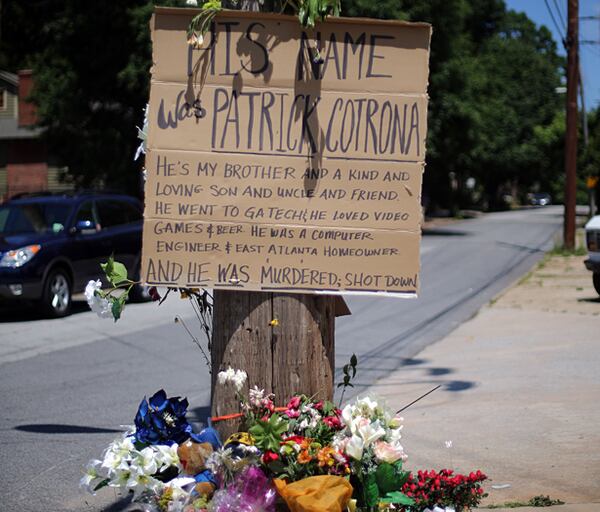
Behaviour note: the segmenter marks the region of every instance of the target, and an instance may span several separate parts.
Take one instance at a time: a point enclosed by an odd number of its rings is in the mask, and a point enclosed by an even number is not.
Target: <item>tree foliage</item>
[[[554,126],[563,101],[554,89],[560,85],[563,64],[549,30],[535,25],[525,14],[508,11],[502,0],[404,0],[374,3],[369,0],[344,0],[344,13],[352,15],[427,21],[433,25],[430,65],[431,73],[429,90],[430,98],[427,166],[423,193],[429,195],[434,204],[448,207],[473,200],[465,196],[465,181],[471,177],[479,184],[482,200],[490,206],[499,206],[503,188],[510,184],[519,185],[525,190],[535,185],[546,169],[556,178],[554,161],[544,170],[536,159],[540,152],[534,145],[541,142],[535,134]],[[458,185],[458,190],[451,190],[450,172]]]
[[[498,206],[507,189],[555,188],[562,174],[563,97],[554,90],[561,82],[564,63],[547,28],[537,26],[523,14],[508,10],[501,0],[342,0],[342,15],[432,22],[429,134],[424,194],[434,206],[467,206],[477,199],[483,205]],[[33,66],[36,79],[34,97],[52,149],[84,187],[102,181],[112,187],[139,191],[141,165],[131,159],[137,144],[135,126],[140,124],[148,95],[151,54],[148,24],[154,2],[147,0],[125,0],[109,3],[74,0],[3,0],[0,66],[14,70],[18,67]],[[477,196],[466,192],[467,178],[475,178]],[[186,0],[164,0],[154,4],[183,5]],[[583,165],[593,166],[596,157],[589,156]]]

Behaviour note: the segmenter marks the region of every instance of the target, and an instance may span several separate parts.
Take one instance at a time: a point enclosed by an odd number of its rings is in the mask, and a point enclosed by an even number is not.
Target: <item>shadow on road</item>
[[[578,302],[593,303],[600,303],[600,295],[599,297],[591,298],[581,298],[577,299]]]
[[[445,237],[464,236],[472,236],[472,233],[466,232],[466,231],[445,229],[437,228],[425,228],[421,230],[423,236],[441,236]]]
[[[29,305],[23,304],[18,307],[12,306],[0,307],[0,323],[6,323],[43,320],[48,320],[41,310],[40,307],[33,304]],[[85,301],[73,301],[72,305],[71,314],[75,314],[75,315],[91,311]]]
[[[33,433],[50,434],[92,434],[96,433],[100,434],[109,433],[122,433],[124,430],[76,425],[56,424],[26,424],[14,427],[15,430]]]
[[[393,380],[387,378],[378,383],[375,377],[375,384],[369,374],[376,374],[383,369],[381,364],[369,367],[359,364],[359,376],[365,381],[353,381],[354,387],[345,393],[345,402],[350,401],[373,388],[377,395],[377,386],[389,387],[390,386],[397,387],[399,393],[404,385],[413,386],[417,383],[424,386],[424,391],[429,386],[441,385],[441,389],[451,392],[462,392],[473,388],[477,386],[476,382],[454,379],[450,376],[456,371],[454,369],[445,367],[428,367],[429,360],[421,358],[414,358],[392,357],[396,362],[393,368],[387,369],[388,372],[404,370],[405,373],[397,373]],[[339,399],[339,391],[336,391],[336,399]],[[391,357],[384,357],[386,362]],[[419,375],[415,376],[415,370]],[[426,373],[424,377],[422,372]]]

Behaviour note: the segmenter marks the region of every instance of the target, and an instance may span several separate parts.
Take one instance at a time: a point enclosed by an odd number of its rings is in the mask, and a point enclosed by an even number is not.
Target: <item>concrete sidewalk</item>
[[[535,270],[447,337],[426,349],[392,374],[376,383],[370,391],[386,399],[397,410],[439,383],[442,388],[405,411],[404,445],[409,457],[407,469],[451,467],[462,473],[480,469],[490,477],[485,486],[489,496],[482,505],[526,502],[535,495],[548,495],[569,504],[542,510],[568,512],[600,512],[600,300],[592,285],[592,276],[583,266],[583,257],[554,257],[543,260]],[[518,511],[541,510],[527,507]]]

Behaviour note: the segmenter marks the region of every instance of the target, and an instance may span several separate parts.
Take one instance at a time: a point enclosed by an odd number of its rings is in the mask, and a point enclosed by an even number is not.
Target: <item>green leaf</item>
[[[357,360],[357,356],[354,354],[353,353],[350,360],[350,364],[352,367],[356,367],[358,362]]]
[[[106,276],[108,280],[113,286],[117,286],[127,281],[128,277],[126,267],[122,263],[115,261],[113,256],[111,255],[108,259],[106,263],[101,263],[100,265]]]
[[[364,485],[363,491],[364,501],[364,505],[368,507],[376,507],[379,502],[379,490],[376,481],[375,474],[371,473],[368,473],[363,485]]]
[[[113,266],[112,279],[112,283],[116,286],[128,280],[127,270],[124,264],[120,263],[121,262],[114,261]]]
[[[106,478],[101,481],[95,486],[93,490],[94,492],[99,490],[104,487],[108,486],[110,479]]]
[[[288,428],[288,423],[277,415],[274,413],[268,421],[264,421],[260,420],[249,429],[250,434],[254,437],[256,446],[263,450],[278,451],[280,443],[282,439],[282,435]]]
[[[106,275],[107,277],[112,274],[113,271],[114,259],[112,254],[108,259],[106,263],[101,263],[100,265],[103,271]]]
[[[375,475],[377,484],[381,495],[385,495],[391,492],[401,490],[401,485],[398,480],[396,470],[392,464],[383,462],[377,467]]]
[[[123,304],[120,300],[116,298],[112,298],[111,312],[113,316],[115,322],[120,319],[122,310],[123,308]]]
[[[380,502],[386,503],[404,505],[409,506],[415,504],[414,500],[410,498],[404,494],[398,491],[388,493]]]

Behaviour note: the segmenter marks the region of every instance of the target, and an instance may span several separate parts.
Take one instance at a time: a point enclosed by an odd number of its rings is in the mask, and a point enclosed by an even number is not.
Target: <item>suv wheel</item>
[[[66,272],[61,269],[51,270],[45,282],[42,300],[42,305],[46,314],[53,318],[66,316],[70,313],[72,292],[70,280]]]
[[[594,273],[593,276],[593,284],[596,291],[600,296],[600,273]]]

